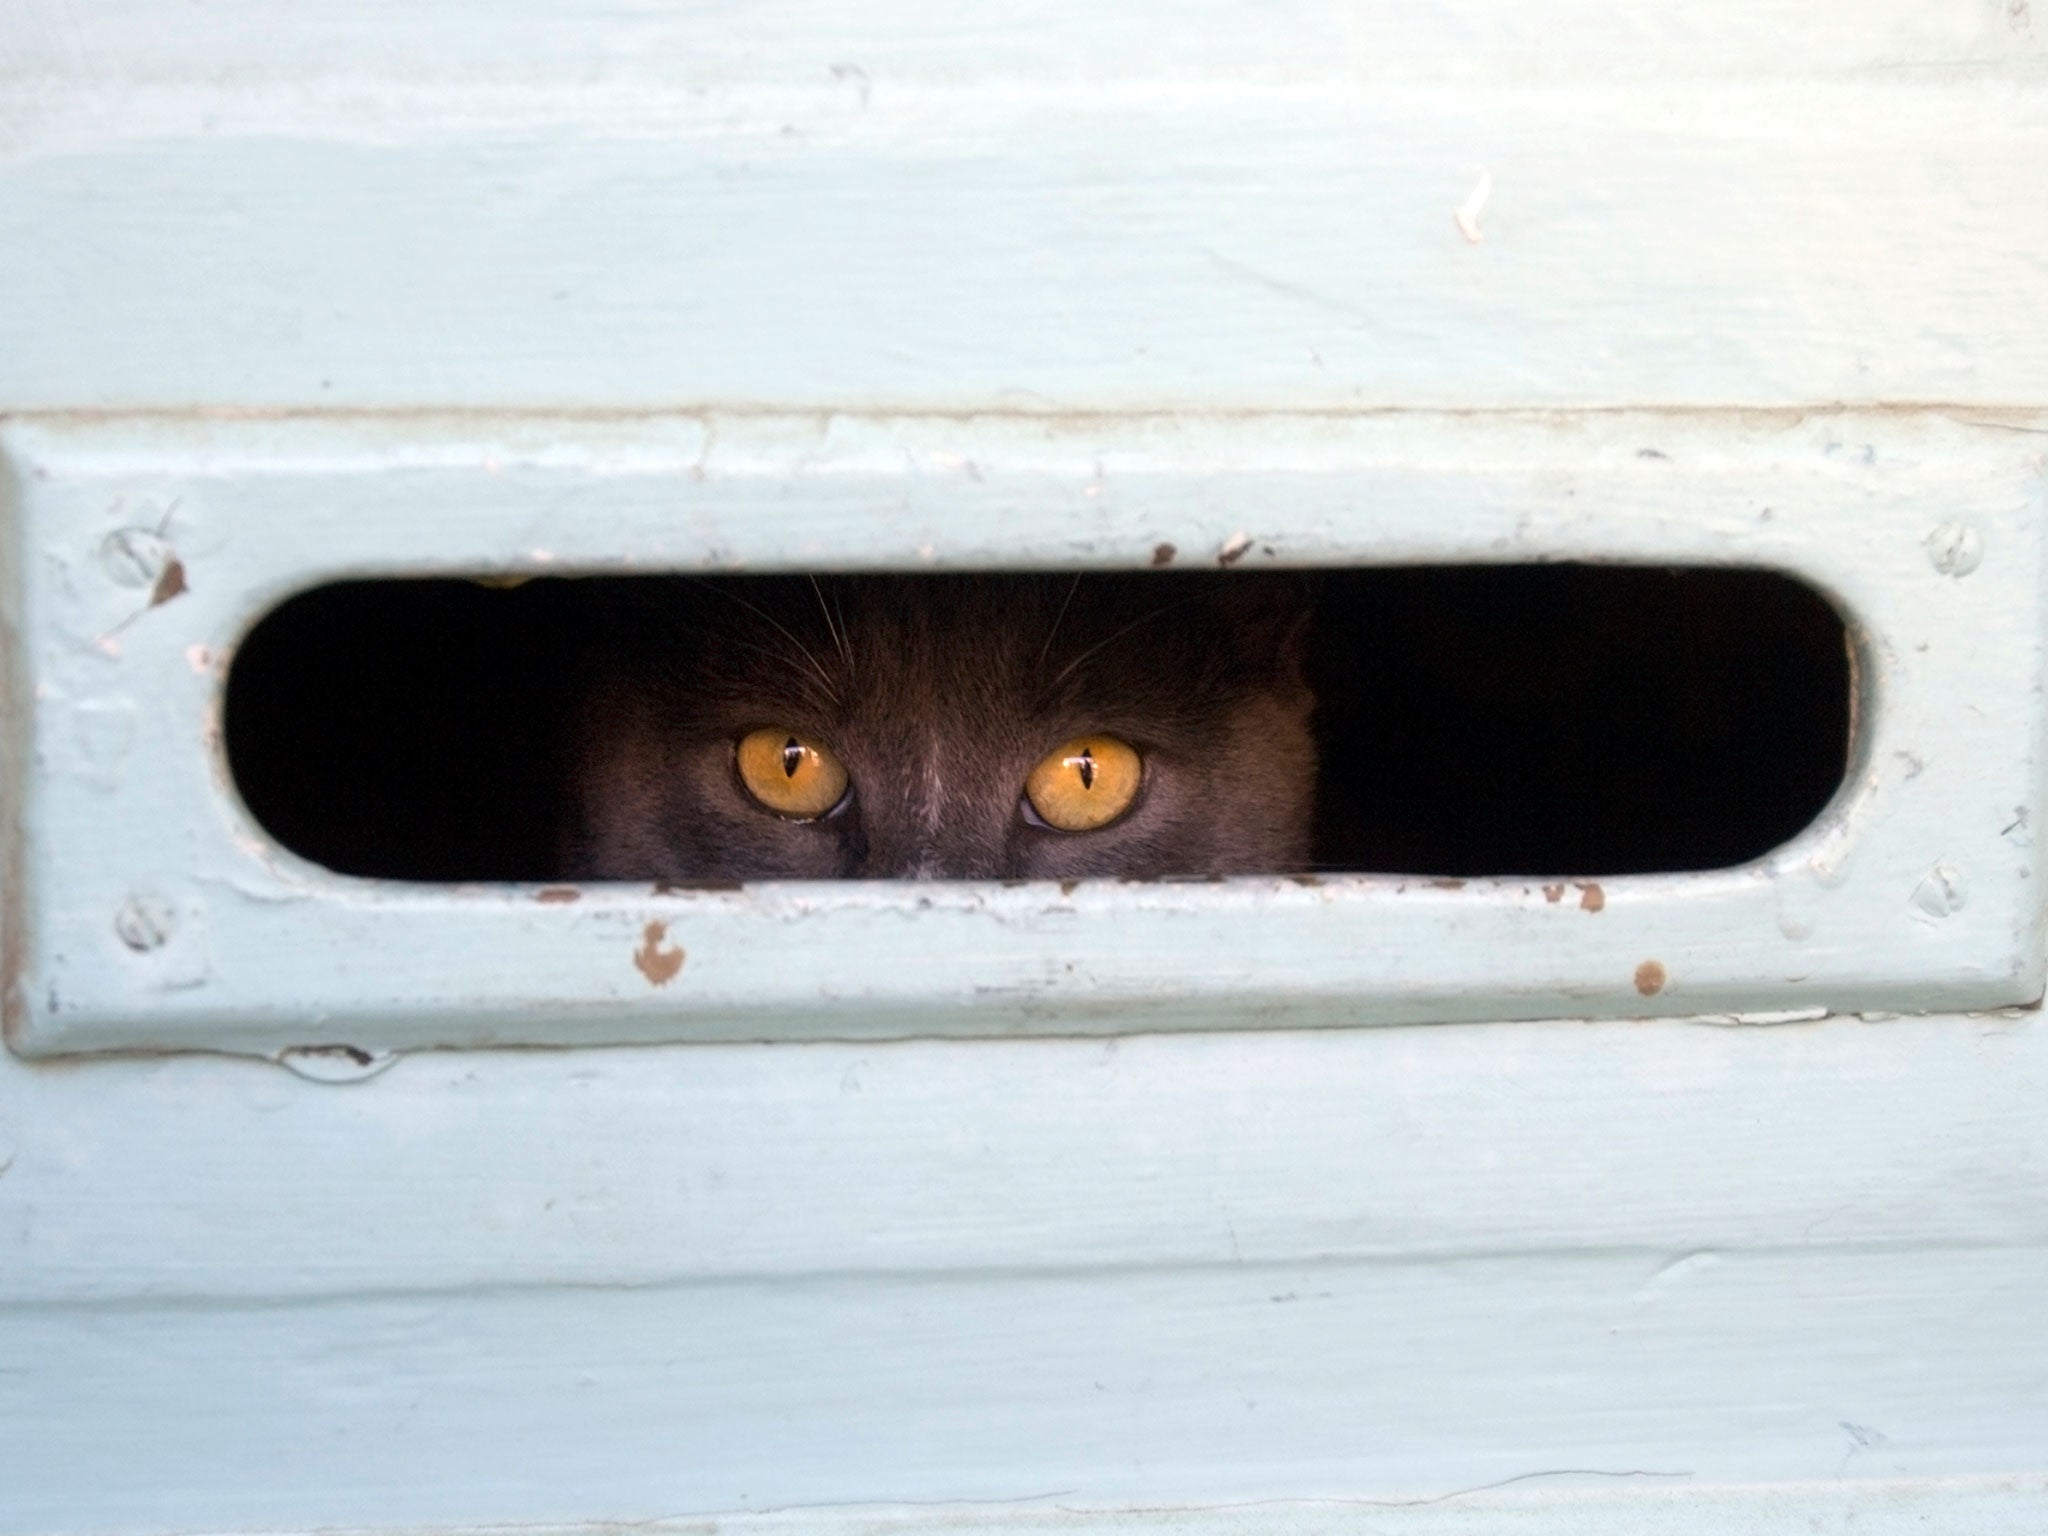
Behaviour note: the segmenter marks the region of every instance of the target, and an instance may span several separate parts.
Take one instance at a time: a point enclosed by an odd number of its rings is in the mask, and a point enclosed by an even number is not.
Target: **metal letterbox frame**
[[[8,981],[8,1040],[23,1055],[134,1048],[232,1051],[1053,1033],[1650,1015],[1768,1018],[2008,1007],[2041,996],[2040,806],[2044,525],[2027,437],[1938,413],[1395,413],[1153,417],[659,415],[608,417],[16,419],[4,432],[12,624],[20,639],[7,751],[23,768],[10,845],[21,874]],[[606,572],[1147,567],[1170,544],[1175,565],[1256,568],[1548,560],[1771,567],[1813,583],[1848,617],[1859,680],[1856,734],[1845,787],[1805,834],[1749,866],[1698,875],[1458,881],[1358,876],[1140,885],[762,883],[735,891],[411,886],[335,876],[279,849],[239,806],[219,746],[222,685],[240,636],[291,592],[355,576]]]

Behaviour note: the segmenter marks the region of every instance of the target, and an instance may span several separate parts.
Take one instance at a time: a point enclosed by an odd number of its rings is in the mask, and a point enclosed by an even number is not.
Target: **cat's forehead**
[[[737,715],[772,714],[790,724],[986,734],[991,748],[1006,742],[1014,725],[1028,736],[1061,719],[1080,729],[1141,728],[1159,735],[1196,734],[1284,675],[1279,636],[1305,612],[1305,594],[1271,578],[1058,574],[754,578],[697,584],[685,622],[700,639],[677,653],[676,683]]]
[[[930,661],[951,657],[967,665],[998,665],[1019,670],[1078,668],[1098,656],[1142,655],[1154,662],[1190,661],[1270,644],[1274,618],[1303,607],[1299,592],[1258,577],[1145,576],[1093,573],[998,575],[856,576],[780,579],[761,593],[772,598],[755,617],[835,649],[858,642]]]

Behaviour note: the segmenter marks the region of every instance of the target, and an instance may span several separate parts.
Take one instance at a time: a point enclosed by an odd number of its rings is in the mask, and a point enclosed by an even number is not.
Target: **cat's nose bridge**
[[[867,878],[927,880],[996,878],[1005,874],[1003,841],[956,825],[931,832],[913,814],[876,818],[866,838],[866,853],[860,873]]]
[[[971,789],[978,778],[969,764],[953,760],[959,747],[935,730],[906,743],[901,766],[893,778],[893,790],[871,799],[867,805],[868,845],[865,874],[878,878],[929,879],[993,878],[1002,874],[1007,825],[994,822]]]

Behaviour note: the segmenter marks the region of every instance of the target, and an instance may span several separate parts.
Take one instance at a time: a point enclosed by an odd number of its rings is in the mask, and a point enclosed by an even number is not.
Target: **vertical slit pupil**
[[[804,750],[795,738],[791,737],[786,742],[782,752],[782,761],[786,778],[793,778],[802,764],[804,756]]]
[[[1078,757],[1076,765],[1084,790],[1092,790],[1095,773],[1095,765],[1091,750],[1085,746]]]

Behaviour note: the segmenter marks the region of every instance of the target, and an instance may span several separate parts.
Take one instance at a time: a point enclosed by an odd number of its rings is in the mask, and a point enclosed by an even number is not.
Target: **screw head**
[[[176,912],[168,901],[153,895],[137,893],[129,896],[117,911],[113,924],[115,934],[126,947],[138,953],[147,953],[163,948],[176,931]]]
[[[109,578],[120,586],[139,589],[152,589],[175,558],[174,552],[165,539],[151,529],[140,527],[127,527],[113,531],[101,542],[100,555],[102,566]]]
[[[1973,527],[1957,523],[1943,523],[1927,537],[1926,544],[1931,564],[1941,574],[1956,578],[1966,576],[1979,567],[1983,557],[1982,538]]]

